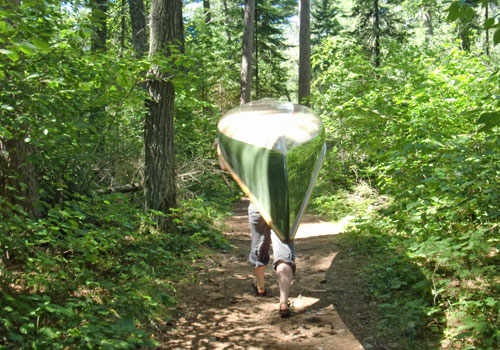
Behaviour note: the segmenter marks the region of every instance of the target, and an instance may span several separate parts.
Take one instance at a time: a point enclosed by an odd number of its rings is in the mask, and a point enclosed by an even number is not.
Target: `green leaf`
[[[44,40],[40,38],[36,38],[32,40],[32,42],[36,47],[39,50],[45,53],[49,52],[50,51],[50,47],[48,43]]]
[[[88,262],[93,263],[97,263],[98,259],[98,256],[94,254],[87,254],[89,255],[85,255],[87,256],[85,257]]]
[[[8,24],[4,21],[0,21],[0,33],[2,33],[6,32],[8,28]]]
[[[495,18],[491,18],[487,19],[484,23],[484,29],[487,30],[493,27],[495,23]]]
[[[53,329],[48,327],[44,327],[39,330],[39,334],[40,334],[44,337],[49,339],[53,339],[57,336],[56,332]]]
[[[116,80],[118,85],[122,87],[128,87],[130,85],[126,76],[122,74],[118,74]]]
[[[457,1],[454,1],[450,6],[448,10],[448,15],[447,20],[450,22],[452,22],[458,19],[460,7]]]
[[[494,32],[493,41],[495,46],[496,45],[499,43],[500,43],[500,28],[498,29]]]
[[[1,53],[7,56],[10,60],[14,62],[18,60],[19,59],[19,55],[17,51],[6,49],[0,49],[0,53]]]
[[[483,132],[488,132],[494,127],[500,124],[500,113],[496,112],[486,112],[481,114],[477,122],[479,124],[484,124],[484,126],[479,129],[480,132],[485,131]]]
[[[32,55],[33,53],[37,51],[37,50],[36,46],[29,42],[25,41],[24,42],[18,43],[16,43],[16,46],[24,53],[28,55]]]
[[[490,306],[494,306],[495,305],[497,301],[491,297],[489,297],[485,300],[486,304],[486,305]]]
[[[465,17],[467,21],[471,21],[472,20],[474,16],[474,12],[473,8],[469,7],[467,7],[465,15]]]

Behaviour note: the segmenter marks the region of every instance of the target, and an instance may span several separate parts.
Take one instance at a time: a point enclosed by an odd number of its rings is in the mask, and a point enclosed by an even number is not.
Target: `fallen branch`
[[[140,183],[132,183],[130,184],[122,185],[120,186],[112,187],[105,189],[101,189],[96,191],[97,194],[105,194],[120,193],[124,193],[137,192],[143,190],[144,186]]]

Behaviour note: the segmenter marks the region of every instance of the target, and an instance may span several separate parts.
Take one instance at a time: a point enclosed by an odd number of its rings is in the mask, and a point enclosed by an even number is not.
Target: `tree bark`
[[[148,45],[146,25],[146,19],[143,0],[128,0],[129,4],[129,9],[131,21],[132,37],[132,43],[136,58],[142,58],[146,53],[148,49]]]
[[[427,35],[430,41],[431,40],[432,40],[434,34],[433,21],[432,15],[432,11],[430,9],[425,12],[425,20],[427,27]]]
[[[91,47],[92,52],[102,51],[106,51],[107,29],[108,5],[107,0],[92,0],[91,4],[92,18],[94,22],[95,27],[92,40]]]
[[[23,123],[17,128],[5,125],[11,135],[7,138],[0,137],[0,198],[13,205],[20,205],[27,214],[33,218],[38,218],[40,213],[36,205],[38,198],[38,189],[36,169],[31,159],[34,152],[33,146],[24,140],[29,136],[29,128]],[[17,11],[21,5],[21,0],[9,0],[0,7],[1,10]],[[15,24],[7,20],[11,26]],[[0,200],[0,207],[4,202]],[[9,116],[14,119],[16,116]]]
[[[222,1],[223,6],[224,16],[224,23],[226,36],[228,43],[231,43],[231,37],[229,29],[228,12],[227,1],[225,0]]]
[[[461,26],[459,26],[459,34],[461,41],[461,46],[464,51],[469,52],[470,52],[471,47],[470,26],[466,19],[462,18],[460,20]]]
[[[251,91],[252,65],[253,43],[253,30],[255,7],[255,0],[245,0],[244,15],[244,25],[243,40],[242,55],[241,78],[240,99],[240,103],[242,104],[250,102]]]
[[[121,23],[120,42],[120,57],[122,57],[125,49],[125,41],[126,23],[125,12],[126,0],[121,0],[121,13],[120,15],[121,19]]]
[[[490,44],[489,33],[489,29],[486,29],[485,36],[485,52],[486,56],[490,56]],[[486,3],[485,10],[485,19],[484,17],[485,23],[489,18],[489,3]]]
[[[310,0],[300,0],[299,5],[300,28],[299,33],[299,76],[298,99],[299,104],[302,104],[306,106],[310,106],[310,93],[311,71],[310,36]]]
[[[375,36],[373,52],[374,56],[374,66],[379,68],[380,64],[380,15],[379,4],[378,0],[374,0],[374,38]]]
[[[257,4],[255,4],[254,17],[254,26],[253,30],[255,59],[254,68],[253,73],[254,71],[255,81],[255,98],[258,99],[260,98],[260,93],[259,89],[260,85],[259,68],[259,29],[258,25],[259,15]],[[249,78],[252,79],[252,77]]]
[[[150,97],[147,103],[149,111],[145,119],[145,177],[144,181],[145,211],[156,211],[169,215],[171,208],[176,208],[176,191],[174,157],[174,106],[175,92],[171,77],[158,66],[154,65],[148,73],[148,88]],[[176,46],[182,53],[184,44],[183,39],[182,0],[153,0],[151,9],[150,42],[149,56],[153,57],[157,55],[172,56],[171,46]],[[170,216],[152,215],[158,223],[161,232],[171,232],[177,230]]]
[[[203,0],[203,4],[205,19],[205,23],[207,23],[207,24],[211,22],[210,3],[210,0]]]
[[[13,139],[4,140],[0,139],[0,197],[12,204],[19,204],[29,216],[34,218],[39,217],[39,212],[36,206],[36,202],[38,199],[38,194],[36,176],[36,170],[30,158],[33,153],[33,147],[24,141],[25,136],[19,135]]]

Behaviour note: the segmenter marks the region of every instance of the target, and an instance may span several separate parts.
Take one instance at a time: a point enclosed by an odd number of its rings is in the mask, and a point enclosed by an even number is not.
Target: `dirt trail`
[[[364,296],[357,272],[362,264],[359,259],[344,251],[339,238],[343,224],[323,222],[319,217],[307,215],[299,229],[296,241],[296,255],[297,271],[291,291],[292,315],[289,319],[280,319],[278,313],[279,290],[274,272],[270,266],[266,269],[266,286],[273,296],[269,298],[258,298],[254,296],[251,284],[253,280],[252,269],[247,262],[250,236],[247,215],[248,201],[242,201],[235,209],[235,214],[226,224],[230,227],[226,235],[234,249],[216,254],[208,258],[197,277],[199,281],[190,285],[179,286],[178,291],[179,302],[169,332],[162,335],[160,349],[188,349],[311,350],[381,350],[389,349],[377,340],[375,308]]]

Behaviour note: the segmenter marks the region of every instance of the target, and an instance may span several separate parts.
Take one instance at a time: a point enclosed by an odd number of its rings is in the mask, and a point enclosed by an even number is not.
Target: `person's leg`
[[[273,231],[271,234],[274,258],[273,266],[276,272],[280,290],[280,313],[282,317],[286,317],[289,315],[288,308],[288,303],[290,288],[293,280],[296,267],[295,262],[294,247],[294,243],[283,243]]]
[[[293,278],[293,268],[287,263],[279,263],[276,268],[277,280],[278,278],[280,293],[280,310],[283,311],[288,310],[288,304],[289,292],[290,288]]]
[[[265,277],[264,279],[265,266],[257,266],[259,267],[255,267],[255,277],[256,275],[258,293],[262,294],[266,292],[265,285]]]
[[[261,215],[253,204],[250,204],[248,210],[249,219],[251,234],[251,246],[249,258],[249,262],[253,265],[257,282],[256,288],[259,296],[265,296],[266,294],[264,274],[266,265],[268,264],[270,260],[269,251],[271,240],[270,236],[271,230]]]

